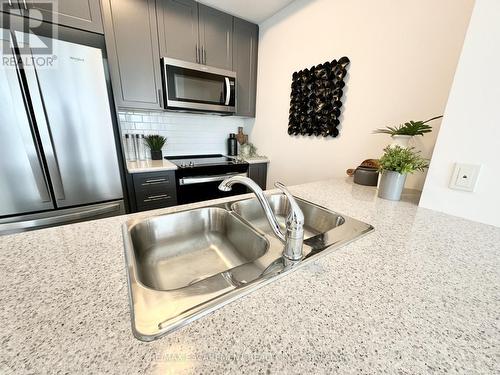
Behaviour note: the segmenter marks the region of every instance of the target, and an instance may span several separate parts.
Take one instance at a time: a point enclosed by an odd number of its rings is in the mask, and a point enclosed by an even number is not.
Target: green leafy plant
[[[416,171],[424,171],[428,166],[428,160],[421,157],[419,152],[415,152],[413,147],[403,148],[397,145],[395,146],[387,146],[384,150],[384,155],[379,159],[380,164],[379,171],[384,171],[384,170],[397,172],[401,174],[410,174]]]
[[[395,127],[388,126],[384,128],[379,128],[374,131],[375,134],[388,134],[392,136],[397,135],[405,135],[410,136],[423,135],[432,131],[432,127],[426,124],[432,121],[444,117],[442,116],[438,116],[432,118],[425,121],[410,121]]]
[[[153,151],[161,151],[163,146],[166,142],[166,138],[162,136],[158,135],[149,135],[145,137],[145,139],[146,145]]]

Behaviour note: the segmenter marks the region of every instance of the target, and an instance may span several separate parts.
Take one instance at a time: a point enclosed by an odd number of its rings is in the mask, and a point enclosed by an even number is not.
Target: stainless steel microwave
[[[163,81],[165,97],[165,109],[174,110],[212,112],[230,115],[235,113],[236,73],[231,71],[170,58],[162,58],[163,77]]]

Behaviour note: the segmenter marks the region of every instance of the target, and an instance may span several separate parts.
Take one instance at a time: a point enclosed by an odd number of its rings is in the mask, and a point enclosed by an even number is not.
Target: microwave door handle
[[[230,102],[231,92],[230,85],[230,81],[228,77],[224,77],[225,83],[225,89],[226,93],[225,98],[225,105],[228,106]]]

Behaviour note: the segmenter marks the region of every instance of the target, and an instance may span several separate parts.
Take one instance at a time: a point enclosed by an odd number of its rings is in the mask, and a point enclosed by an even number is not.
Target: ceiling
[[[259,23],[270,17],[294,1],[295,0],[198,0],[199,2],[220,10],[231,14],[255,23]]]

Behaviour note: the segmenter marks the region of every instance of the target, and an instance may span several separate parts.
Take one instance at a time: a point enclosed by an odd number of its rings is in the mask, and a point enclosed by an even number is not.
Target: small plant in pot
[[[380,165],[379,170],[381,173],[381,178],[379,186],[378,197],[391,200],[400,200],[406,179],[407,175],[419,171],[424,171],[428,166],[428,161],[420,156],[420,152],[415,152],[413,148],[404,148],[397,145],[395,146],[389,146],[384,149],[384,155],[379,159]]]
[[[149,135],[145,137],[146,146],[147,145],[148,146],[151,152],[151,159],[154,160],[162,160],[163,157],[162,152],[162,148],[166,142],[166,138],[162,136],[158,135]]]
[[[418,135],[423,136],[423,135],[432,131],[432,126],[427,124],[432,121],[444,117],[442,116],[437,116],[432,118],[425,121],[410,121],[399,125],[394,127],[388,126],[384,128],[375,129],[374,134],[389,134],[393,139],[393,146],[398,145],[402,147],[408,147],[409,140],[413,137]]]

